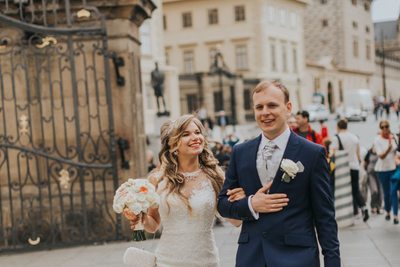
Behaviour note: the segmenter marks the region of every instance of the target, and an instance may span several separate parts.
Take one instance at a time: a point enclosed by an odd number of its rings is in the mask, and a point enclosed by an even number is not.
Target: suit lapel
[[[298,144],[299,146],[299,136],[291,131],[290,137],[289,138],[288,143],[284,152],[282,159],[290,159],[294,161],[295,161],[294,158],[299,149]],[[281,179],[283,174],[283,172],[279,167],[277,172],[275,176],[271,187],[270,192],[273,193],[277,192],[278,189],[280,184],[282,183]]]

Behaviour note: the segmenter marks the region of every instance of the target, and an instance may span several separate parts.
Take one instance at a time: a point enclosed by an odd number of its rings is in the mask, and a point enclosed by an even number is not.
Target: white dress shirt
[[[261,140],[260,144],[258,148],[256,162],[257,171],[260,178],[262,184],[264,185],[265,181],[273,180],[277,172],[289,139],[291,132],[288,126],[285,131],[274,139],[270,140],[263,134],[261,136]],[[274,150],[272,154],[271,159],[266,162],[263,157],[263,150],[268,141],[271,141],[278,147]],[[253,210],[251,203],[252,195],[248,199],[249,208],[255,219],[259,219],[259,214]]]

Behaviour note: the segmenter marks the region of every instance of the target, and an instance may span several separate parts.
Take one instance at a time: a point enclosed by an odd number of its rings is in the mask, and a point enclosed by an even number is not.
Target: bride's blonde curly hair
[[[178,159],[174,152],[177,151],[181,141],[181,138],[185,130],[191,122],[194,122],[204,137],[204,149],[199,155],[199,162],[202,169],[206,176],[210,181],[214,190],[216,199],[222,187],[224,174],[213,154],[208,147],[208,141],[205,135],[206,131],[200,120],[193,115],[183,115],[176,120],[163,125],[161,132],[161,150],[159,154],[159,158],[161,163],[161,179],[166,181],[166,188],[168,191],[168,195],[173,193],[180,197],[191,213],[192,209],[188,199],[188,197],[182,194],[182,188],[185,183],[185,179],[183,175],[178,172],[179,164]]]

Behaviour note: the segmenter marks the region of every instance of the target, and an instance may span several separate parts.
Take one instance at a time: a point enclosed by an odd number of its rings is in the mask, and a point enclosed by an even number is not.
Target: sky
[[[400,0],[376,0],[372,2],[372,16],[373,22],[396,20],[399,16],[400,12]]]

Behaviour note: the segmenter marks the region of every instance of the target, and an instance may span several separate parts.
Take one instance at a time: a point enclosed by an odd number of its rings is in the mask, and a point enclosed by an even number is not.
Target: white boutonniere
[[[282,181],[288,183],[295,178],[296,174],[304,171],[304,167],[300,161],[299,161],[296,163],[289,159],[283,159],[280,166],[281,169],[284,173],[282,177]]]

